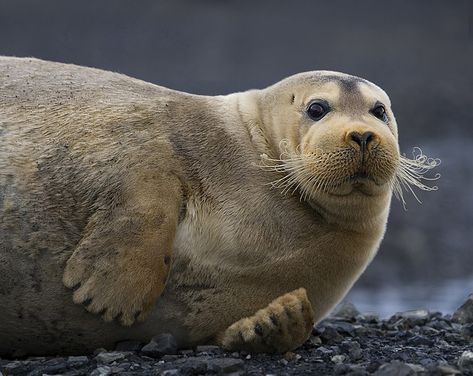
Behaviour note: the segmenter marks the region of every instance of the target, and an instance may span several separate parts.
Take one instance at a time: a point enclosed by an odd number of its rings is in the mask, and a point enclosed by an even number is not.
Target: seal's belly
[[[41,260],[23,259],[17,256],[16,261],[24,266],[20,269],[14,267],[12,273],[8,273],[4,267],[6,259],[10,266],[14,262],[3,254],[0,258],[0,284],[2,288],[0,296],[0,354],[10,354],[16,350],[37,354],[66,353],[77,353],[89,351],[102,347],[113,349],[116,342],[129,339],[135,339],[146,343],[153,335],[167,331],[173,332],[182,342],[182,335],[177,322],[171,319],[167,319],[163,316],[171,307],[172,303],[157,308],[145,322],[126,327],[114,322],[110,323],[104,322],[100,316],[87,312],[84,307],[73,303],[71,291],[65,288],[62,283],[62,269],[45,257]],[[3,283],[10,275],[11,283]]]

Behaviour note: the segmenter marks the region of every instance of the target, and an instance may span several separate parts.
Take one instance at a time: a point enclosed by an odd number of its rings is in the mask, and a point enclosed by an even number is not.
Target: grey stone
[[[180,356],[178,355],[170,355],[166,354],[161,357],[161,361],[162,360],[166,362],[171,362],[176,360],[179,359]]]
[[[415,375],[415,371],[410,367],[406,364],[398,361],[391,361],[393,362],[382,364],[374,374],[376,376],[408,376]]]
[[[89,360],[90,359],[86,356],[70,356],[67,358],[67,362],[74,365],[84,364],[88,362]]]
[[[324,328],[322,332],[320,334],[320,339],[321,337],[323,343],[331,344],[335,343],[340,342],[343,340],[343,336],[340,335],[336,329],[331,326],[329,326]]]
[[[177,342],[172,334],[164,333],[166,334],[161,334],[157,336],[153,337],[151,341],[141,349],[141,352],[148,356],[155,358],[160,357],[164,355],[173,355],[177,354],[178,349]]]
[[[473,337],[473,324],[466,324],[462,326],[461,331],[461,335],[466,338],[468,339],[472,339]]]
[[[432,346],[434,342],[434,341],[427,337],[420,335],[415,335],[407,340],[407,344],[410,345],[417,346],[421,345],[428,346]]]
[[[353,325],[347,322],[340,321],[336,321],[331,324],[331,328],[332,326],[337,332],[342,333],[348,334],[350,335],[354,335],[355,331],[355,329]]]
[[[104,348],[98,348],[96,349],[95,349],[93,353],[94,355],[98,355],[100,353],[105,352],[109,352]]]
[[[334,311],[331,315],[338,318],[346,319],[345,320],[355,321],[356,317],[360,315],[360,313],[357,309],[352,303],[348,302],[347,303],[343,303],[338,306]]]
[[[181,374],[179,370],[180,369],[169,369],[164,371],[159,375],[164,376],[177,376]]]
[[[441,375],[449,376],[460,375],[462,374],[462,372],[456,368],[452,366],[446,365],[440,365],[442,366],[438,366],[435,370]]]
[[[309,341],[310,341],[311,344],[315,346],[320,346],[322,343],[322,341],[320,337],[318,336],[311,336]]]
[[[344,341],[340,346],[343,351],[343,352],[347,353],[351,360],[354,361],[361,359],[363,354],[359,343],[356,341]]]
[[[343,374],[349,376],[366,376],[370,374],[365,370],[363,366],[359,365],[349,364],[336,364],[334,368],[335,374]]]
[[[436,336],[440,333],[439,330],[433,328],[428,326],[422,326],[419,332],[422,334],[430,336]]]
[[[455,333],[446,333],[444,337],[444,339],[450,343],[459,343],[464,341],[463,337],[459,334]]]
[[[321,357],[327,356],[331,356],[335,353],[333,351],[325,347],[322,346],[316,349],[316,354]]]
[[[41,376],[44,374],[60,374],[69,368],[69,364],[67,362],[64,358],[53,358],[37,365],[28,373],[28,376]]]
[[[230,358],[219,358],[215,359],[209,359],[207,362],[207,366],[209,371],[218,373],[225,374],[242,371],[244,370],[244,361],[240,359]]]
[[[407,366],[413,370],[416,375],[419,374],[425,374],[429,371],[426,368],[420,365],[416,364],[406,363]]]
[[[400,323],[407,323],[412,326],[417,325],[424,325],[429,320],[430,316],[429,311],[422,309],[417,310],[411,310],[403,312],[399,312],[392,316],[389,321],[395,323],[400,319],[403,321]]]
[[[464,351],[458,360],[458,365],[460,369],[465,370],[469,370],[467,371],[473,372],[473,352],[471,351]]]
[[[473,323],[473,294],[470,294],[466,300],[454,313],[452,317],[452,321],[463,324],[472,323]]]
[[[286,366],[289,362],[288,360],[284,359],[280,359],[279,362],[284,365]]]
[[[1,367],[4,372],[8,375],[16,375],[25,374],[31,369],[30,362],[26,361],[14,361],[4,365]]]
[[[331,356],[331,361],[336,364],[340,364],[344,362],[346,360],[346,356],[344,355],[336,355],[332,357]]]
[[[90,374],[90,376],[107,376],[107,375],[111,374],[112,370],[111,367],[107,366],[101,366],[99,367],[98,367],[93,371]]]
[[[444,320],[433,320],[433,321],[427,324],[426,326],[431,327],[435,329],[440,331],[441,330],[448,331],[452,329],[451,324]]]
[[[183,374],[204,374],[207,370],[207,364],[205,360],[197,357],[191,357],[187,358],[184,358],[179,360],[175,363]]]
[[[115,361],[124,359],[126,357],[125,353],[121,352],[100,352],[95,358],[95,359],[98,363],[107,364],[111,363]]]
[[[361,317],[362,319],[369,323],[375,324],[379,323],[380,319],[378,314],[371,312],[367,313],[364,313]]]
[[[420,359],[419,362],[421,365],[427,368],[431,368],[435,366],[437,362],[434,360],[430,358],[426,357],[427,358]]]

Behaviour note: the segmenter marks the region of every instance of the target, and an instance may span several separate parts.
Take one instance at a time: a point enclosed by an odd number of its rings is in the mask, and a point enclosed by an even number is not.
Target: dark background
[[[390,94],[399,125],[401,150],[410,156],[413,146],[420,146],[427,155],[441,158],[439,191],[420,194],[422,206],[409,196],[406,212],[398,202],[393,203],[387,234],[378,255],[348,297],[363,309],[389,313],[394,310],[421,307],[451,311],[473,288],[473,93],[473,2],[468,0],[358,1],[347,0],[319,1],[240,0],[134,1],[0,0],[0,55],[29,56],[112,70],[175,89],[201,94],[221,94],[264,87],[297,72],[319,69],[337,70],[364,77],[378,84]]]

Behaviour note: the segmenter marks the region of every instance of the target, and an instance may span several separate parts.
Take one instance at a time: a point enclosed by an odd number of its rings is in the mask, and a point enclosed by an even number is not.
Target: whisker
[[[393,192],[397,199],[402,202],[404,209],[406,209],[406,203],[403,194],[403,190],[410,192],[419,203],[423,203],[422,202],[414,191],[412,187],[416,187],[424,191],[434,191],[439,188],[436,186],[430,186],[424,183],[424,182],[434,181],[440,178],[439,172],[432,177],[424,176],[433,169],[439,166],[441,160],[430,158],[423,154],[422,150],[416,147],[413,151],[413,159],[410,159],[405,156],[400,156],[400,163],[396,173],[395,181],[392,184]]]

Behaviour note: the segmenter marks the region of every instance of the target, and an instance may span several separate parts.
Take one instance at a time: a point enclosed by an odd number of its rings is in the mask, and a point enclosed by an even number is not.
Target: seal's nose
[[[369,143],[373,141],[375,137],[374,133],[373,133],[369,131],[362,133],[362,134],[358,132],[350,132],[348,136],[349,140],[353,141],[357,144],[358,144],[360,148],[363,152],[367,147]]]

